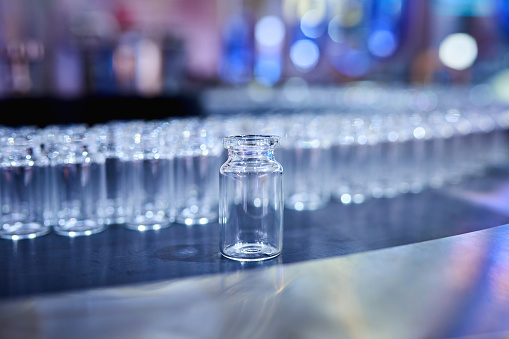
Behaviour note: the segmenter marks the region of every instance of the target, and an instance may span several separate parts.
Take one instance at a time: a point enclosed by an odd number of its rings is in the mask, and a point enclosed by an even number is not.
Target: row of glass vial
[[[70,236],[89,235],[102,231],[108,224],[123,224],[129,228],[140,230],[159,229],[168,226],[172,221],[188,225],[205,224],[218,219],[218,170],[224,159],[221,143],[208,137],[197,120],[175,121],[169,123],[130,122],[100,125],[89,128],[83,125],[63,126],[53,126],[43,129],[26,127],[15,129],[4,128],[1,132],[1,223],[0,237],[12,239],[32,238],[48,233],[52,227],[58,234]]]
[[[224,145],[229,151],[229,160],[219,169],[220,162],[224,160],[207,139],[207,133],[197,121],[181,121],[170,126],[165,124],[138,123],[106,126],[97,126],[89,130],[85,126],[54,127],[41,131],[28,128],[2,131],[1,166],[1,185],[2,227],[0,236],[13,240],[36,237],[48,233],[51,226],[59,234],[69,236],[90,235],[102,231],[109,223],[123,223],[129,228],[141,230],[162,228],[175,221],[187,224],[204,224],[215,220],[221,212],[220,243],[221,253],[228,258],[239,260],[264,260],[278,255],[282,249],[283,204],[282,189],[282,167],[274,160],[273,149],[278,143],[278,137],[255,136],[224,138]],[[217,191],[219,174],[222,182],[221,201]]]
[[[142,121],[116,122],[88,127],[84,125],[52,126],[42,129],[27,127],[1,130],[1,181],[2,227],[0,236],[15,239],[45,234],[52,226],[58,234],[74,236],[99,232],[110,224],[124,224],[128,228],[140,230],[159,229],[175,222],[191,225],[208,223],[217,219],[218,201],[218,170],[226,158],[220,141],[225,136],[247,134],[281,135],[281,148],[274,150],[285,171],[285,207],[300,210],[311,210],[323,207],[333,198],[343,203],[360,203],[370,197],[389,197],[408,192],[418,192],[427,186],[438,187],[449,182],[458,182],[467,175],[481,175],[485,168],[506,163],[509,154],[507,138],[509,115],[504,109],[494,107],[480,114],[460,112],[454,109],[423,114],[409,113],[388,114],[336,111],[247,114],[232,116],[213,116],[203,119],[179,119],[146,122]]]
[[[437,112],[425,114],[413,114],[403,117],[395,115],[373,115],[362,119],[351,117],[341,123],[352,127],[352,132],[345,132],[331,147],[335,180],[347,184],[334,187],[333,196],[344,203],[359,203],[370,197],[393,197],[402,193],[418,193],[427,187],[438,188],[448,183],[454,184],[473,176],[482,176],[488,168],[507,164],[509,160],[509,146],[507,130],[509,123],[508,114],[498,111],[493,114],[461,113],[457,110],[452,109],[445,112]]]
[[[492,107],[481,112],[453,109],[419,113],[412,112],[384,113],[377,111],[356,112],[324,110],[320,112],[292,112],[234,116],[226,119],[225,126],[237,133],[251,134],[258,133],[281,135],[281,147],[274,152],[285,170],[285,207],[297,210],[313,210],[323,207],[332,199],[344,204],[361,203],[370,198],[392,197],[409,192],[418,193],[427,187],[438,188],[447,183],[457,183],[470,176],[480,176],[490,167],[506,165],[509,161],[509,112],[502,107]]]

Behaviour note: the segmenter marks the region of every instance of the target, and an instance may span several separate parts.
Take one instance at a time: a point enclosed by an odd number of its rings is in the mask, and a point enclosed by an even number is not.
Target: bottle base
[[[165,228],[169,227],[170,225],[169,221],[165,221],[167,222],[146,223],[131,223],[127,222],[123,225],[126,229],[138,231],[142,232],[147,231],[156,231]]]
[[[101,223],[99,223],[93,220],[67,220],[60,225],[54,228],[55,233],[59,235],[71,237],[84,236],[88,236],[94,234],[99,233],[105,230],[107,226]]]
[[[218,214],[214,212],[194,214],[190,213],[183,212],[178,214],[175,219],[175,223],[184,224],[189,226],[196,225],[203,225],[208,224],[214,222],[218,220]]]
[[[306,211],[304,210],[310,211],[319,209],[324,208],[328,203],[331,197],[323,197],[318,195],[310,194],[296,194],[289,197],[285,197],[285,207],[289,209],[300,211]]]
[[[227,247],[220,253],[225,257],[232,260],[241,261],[258,261],[271,259],[276,257],[282,252],[278,248],[272,245],[263,243],[238,243]]]
[[[131,230],[142,231],[158,230],[164,228],[168,227],[173,219],[169,217],[164,211],[155,212],[149,211],[149,212],[131,217],[125,220],[124,227]]]
[[[3,230],[0,231],[0,238],[11,240],[32,239],[41,236],[45,235],[50,232],[50,228],[39,223],[34,222],[30,223],[20,223],[15,223],[6,229],[5,225]]]

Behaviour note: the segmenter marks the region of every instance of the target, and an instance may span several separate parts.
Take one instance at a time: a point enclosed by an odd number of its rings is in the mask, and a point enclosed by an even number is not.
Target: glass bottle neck
[[[273,161],[275,160],[274,155],[274,149],[256,150],[251,150],[241,149],[243,150],[235,149],[231,149],[227,151],[230,159],[237,160],[245,160],[249,159],[266,160]]]

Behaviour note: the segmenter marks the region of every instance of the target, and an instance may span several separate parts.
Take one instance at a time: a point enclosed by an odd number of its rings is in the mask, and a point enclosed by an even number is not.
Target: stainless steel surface
[[[0,303],[0,332],[2,338],[252,338],[444,338],[458,337],[479,338],[500,338],[509,336],[509,224],[472,233],[414,244],[334,258],[284,265],[272,260],[258,269],[207,276],[107,289],[100,289],[7,301]]]
[[[156,232],[134,232],[115,224],[104,232],[90,237],[68,238],[50,234],[40,238],[15,242],[0,239],[0,289],[0,301],[5,298],[35,296],[43,294],[132,284],[238,271],[246,267],[237,262],[222,258],[219,252],[219,224],[214,223],[190,228],[185,225],[175,225]],[[326,208],[315,211],[299,211],[285,210],[283,250],[280,258],[284,264],[327,258],[432,240],[498,226],[509,223],[509,171],[494,171],[481,178],[471,178],[461,184],[436,190],[427,190],[419,194],[407,194],[391,199],[373,199],[359,205],[343,205],[332,201]]]
[[[509,224],[509,209],[509,183],[507,170],[438,190],[429,190],[417,195],[407,195],[392,199],[376,199],[361,205],[340,206],[331,203],[325,210],[302,213],[287,211],[285,222],[285,239],[290,240],[281,257],[266,262],[242,264],[223,259],[217,254],[217,227],[183,228],[173,226],[158,233],[138,233],[115,227],[94,237],[71,239],[51,235],[24,242],[4,242],[0,249],[0,339],[107,338],[473,338],[509,338]]]

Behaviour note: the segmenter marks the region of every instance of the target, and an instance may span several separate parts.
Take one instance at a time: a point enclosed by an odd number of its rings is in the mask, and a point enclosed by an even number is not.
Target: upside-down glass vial
[[[279,137],[275,136],[255,135],[231,136],[223,139],[223,145],[228,151],[228,159],[222,166],[220,170],[220,207],[219,211],[220,223],[220,250],[222,255],[230,259],[242,261],[257,261],[273,258],[280,254],[282,249],[283,221],[283,167],[274,159],[274,148],[279,145]]]

